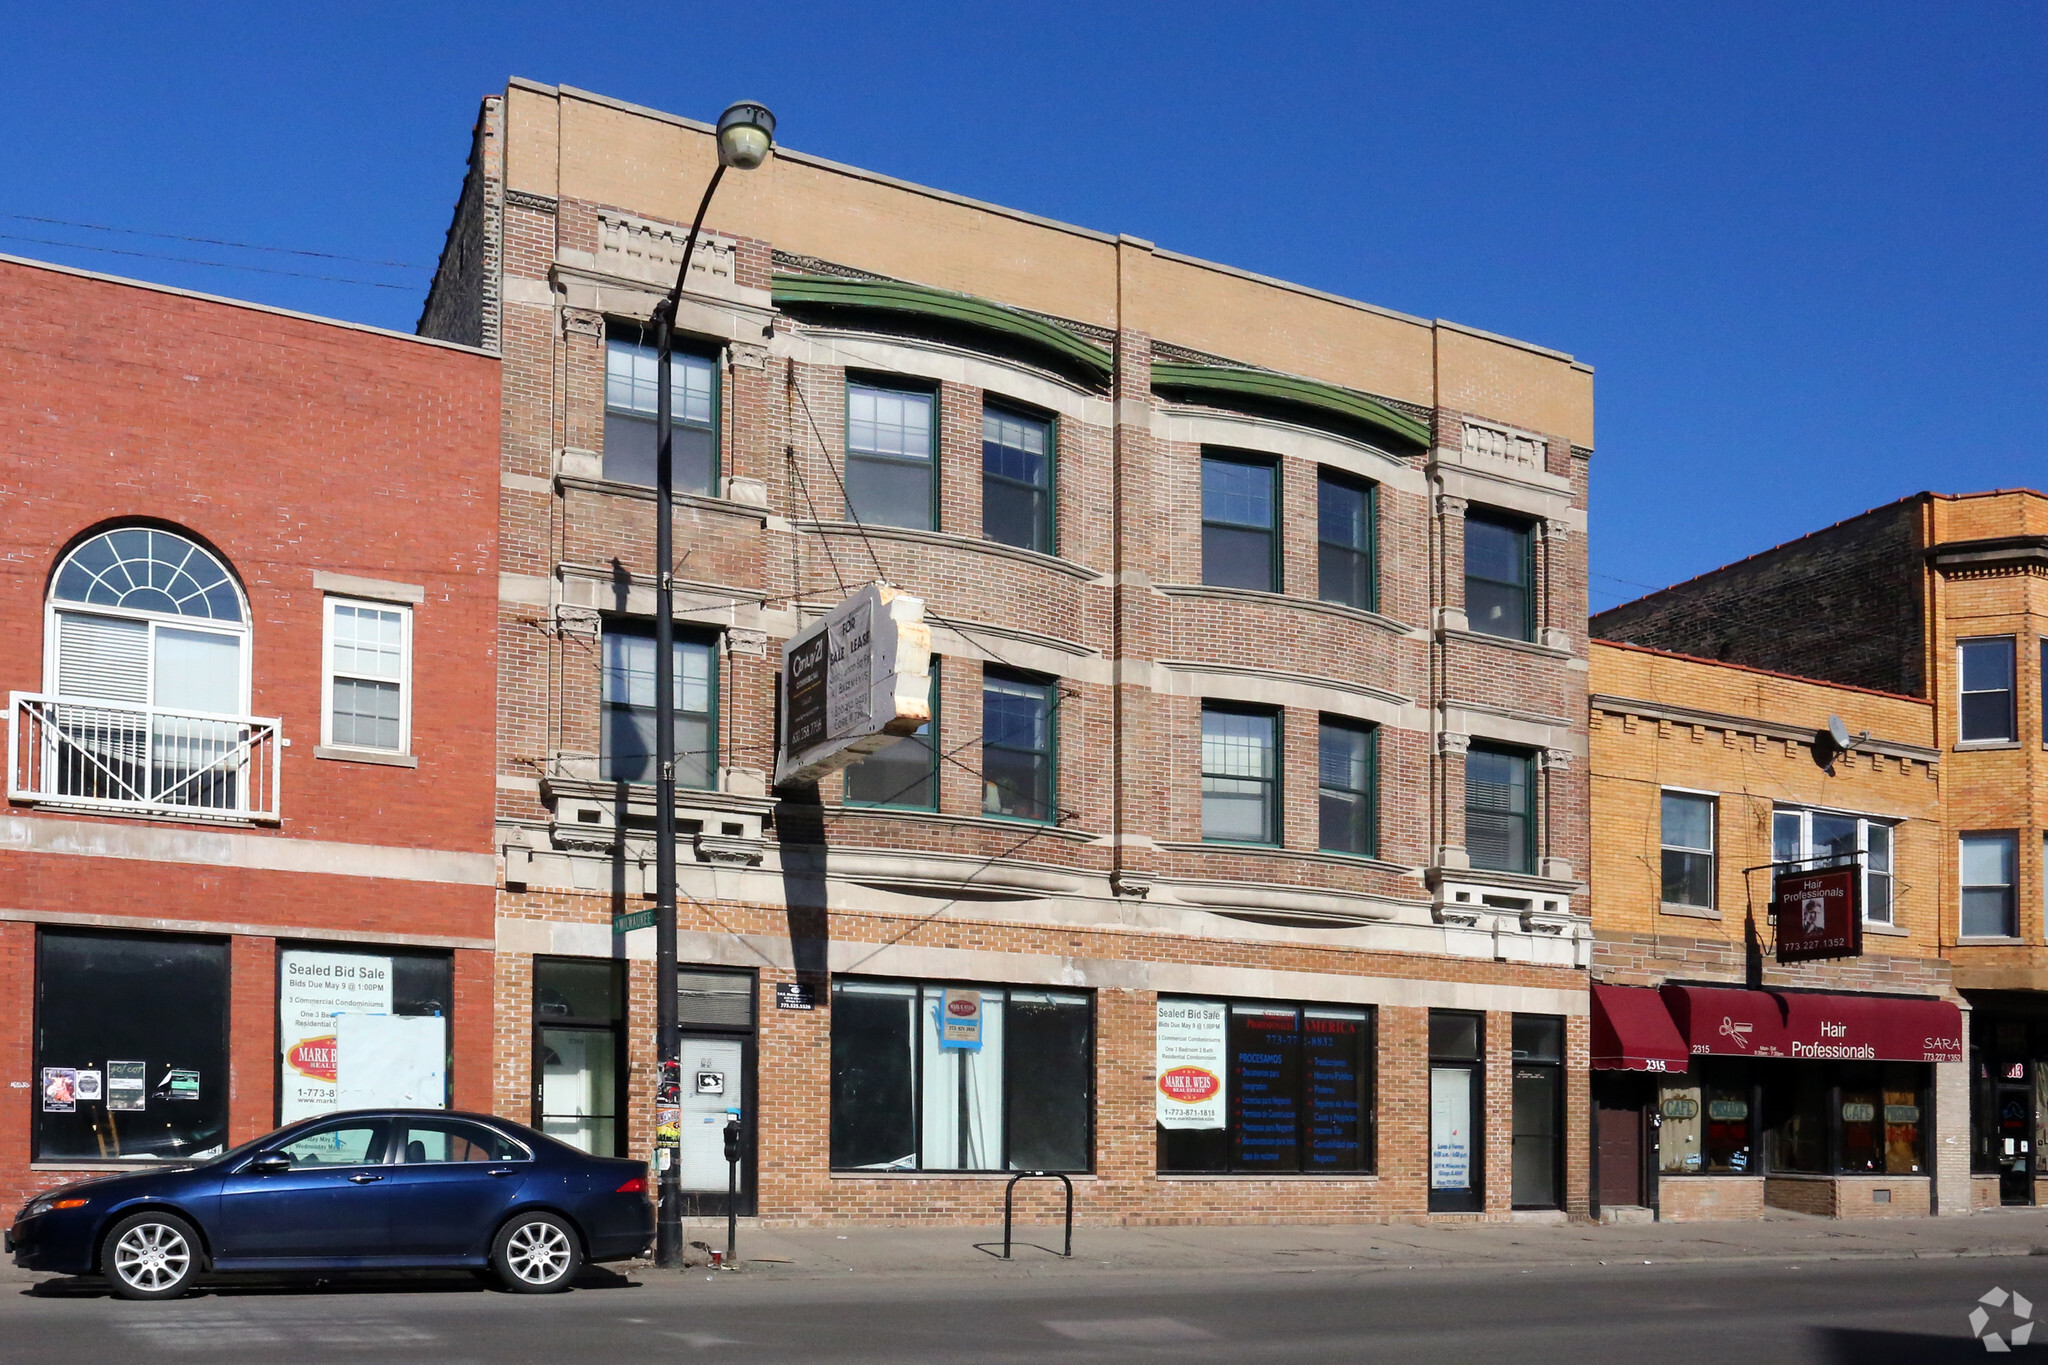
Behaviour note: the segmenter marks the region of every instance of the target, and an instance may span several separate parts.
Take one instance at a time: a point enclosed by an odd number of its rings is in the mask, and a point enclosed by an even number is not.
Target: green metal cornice
[[[988,331],[1050,354],[1066,364],[1081,369],[1099,381],[1107,381],[1114,365],[1110,352],[1038,317],[977,297],[896,281],[868,280],[816,275],[776,274],[771,281],[773,302],[779,306],[793,304],[880,311],[939,320],[949,324]]]
[[[1153,388],[1230,401],[1247,398],[1319,410],[1384,431],[1406,442],[1427,447],[1432,437],[1428,425],[1354,390],[1278,373],[1212,366],[1155,363],[1151,370]]]

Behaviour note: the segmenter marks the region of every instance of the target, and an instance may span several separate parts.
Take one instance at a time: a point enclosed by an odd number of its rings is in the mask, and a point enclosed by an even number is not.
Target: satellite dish
[[[1837,750],[1846,751],[1851,748],[1853,742],[1845,724],[1838,715],[1830,715],[1827,724],[1827,731]]]

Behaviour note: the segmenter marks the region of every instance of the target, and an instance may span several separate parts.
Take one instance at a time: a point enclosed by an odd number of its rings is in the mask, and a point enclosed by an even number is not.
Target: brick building
[[[1967,1009],[1972,1169],[1978,1204],[2039,1202],[2036,1156],[2048,1131],[2042,1064],[2048,1060],[2048,958],[2043,919],[2043,847],[2048,818],[2048,769],[2041,668],[2048,648],[2048,497],[2025,489],[1966,495],[1917,494],[1599,615],[1593,624],[1602,637],[1915,696],[1929,704],[1930,744],[1940,754],[1943,842],[1926,876],[1940,889],[1939,947]]]
[[[0,1093],[0,1200],[112,1165],[201,1155],[342,1102],[491,1103],[493,884],[489,715],[495,678],[497,360],[475,349],[9,258],[0,261],[0,620],[0,689],[9,700],[7,804],[0,818],[0,1048],[13,1084]]]
[[[683,1179],[698,1213],[723,1212],[727,1177],[717,1137],[730,1112],[746,1127],[742,1209],[771,1219],[986,1220],[1010,1167],[1074,1171],[1084,1219],[1146,1221],[1482,1216],[1585,1209],[1585,519],[1592,375],[1568,356],[1443,322],[1430,322],[787,151],[721,190],[691,265],[675,379],[681,878]],[[706,126],[574,90],[516,81],[486,101],[422,332],[502,352],[497,1108],[598,1151],[652,1149],[652,687],[654,356],[642,327],[671,279],[715,150]],[[880,579],[925,601],[935,657],[928,731],[814,787],[772,790],[780,643],[859,585]],[[935,1026],[942,1001],[979,1019],[971,1047],[954,1046]]]
[[[1604,1218],[1652,1208],[1665,1220],[1761,1216],[1766,1205],[1843,1217],[1968,1211],[1968,1103],[1958,1000],[1939,938],[1943,851],[1942,756],[1934,741],[1934,709],[1926,700],[1594,640],[1592,647],[1591,754],[1595,1191]],[[1772,907],[1772,863],[1795,873],[1859,864],[1861,956],[1780,963]],[[1834,715],[1858,736],[1853,753],[1836,756],[1814,743]]]

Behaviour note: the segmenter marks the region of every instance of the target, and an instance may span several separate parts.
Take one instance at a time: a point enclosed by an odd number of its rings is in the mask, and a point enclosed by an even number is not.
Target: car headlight
[[[34,1218],[51,1211],[55,1203],[54,1198],[46,1196],[33,1199],[23,1210],[21,1216],[24,1219]]]

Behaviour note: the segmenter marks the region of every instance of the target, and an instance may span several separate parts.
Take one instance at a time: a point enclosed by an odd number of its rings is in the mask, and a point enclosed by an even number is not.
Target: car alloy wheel
[[[509,1222],[497,1238],[493,1259],[504,1283],[516,1292],[537,1293],[565,1289],[580,1265],[581,1253],[573,1231],[561,1219],[549,1214],[535,1214]]]
[[[181,1293],[196,1273],[199,1264],[194,1235],[187,1223],[167,1215],[142,1214],[122,1222],[109,1236],[103,1261],[113,1288],[121,1296],[131,1298],[167,1298]]]

